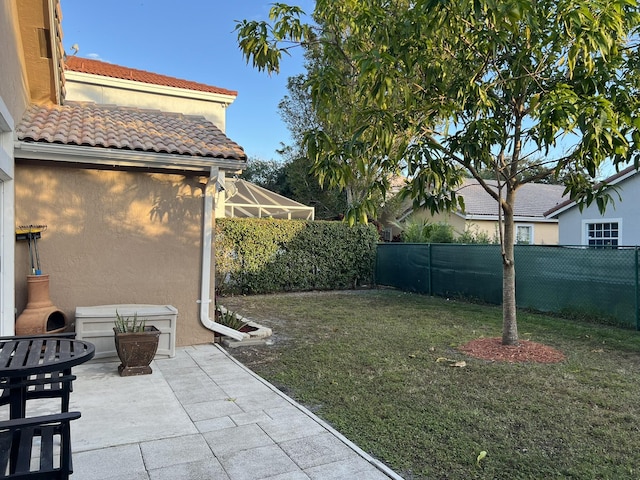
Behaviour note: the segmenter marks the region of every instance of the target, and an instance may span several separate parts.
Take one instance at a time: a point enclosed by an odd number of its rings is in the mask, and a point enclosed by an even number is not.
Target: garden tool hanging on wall
[[[67,319],[65,313],[56,307],[51,300],[49,292],[50,279],[48,274],[42,274],[39,255],[38,242],[43,232],[47,229],[47,225],[27,225],[16,227],[16,240],[26,240],[29,252],[29,273],[27,277],[27,303],[25,308],[16,319],[15,330],[16,335],[29,335],[61,333],[67,328]]]
[[[37,240],[41,238],[41,234],[48,227],[45,225],[29,225],[27,226],[18,226],[16,230],[16,240],[27,240],[28,248],[29,252],[30,272],[31,275],[40,275],[41,271],[39,254]]]

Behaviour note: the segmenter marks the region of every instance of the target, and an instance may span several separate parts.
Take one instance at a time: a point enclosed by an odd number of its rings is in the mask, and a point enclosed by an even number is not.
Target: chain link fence
[[[527,308],[538,311],[558,313],[571,318],[584,318],[627,328],[640,329],[639,310],[639,261],[640,247],[596,248],[560,246],[516,245],[515,250],[516,288],[516,300],[519,308]],[[383,286],[389,286],[403,290],[439,296],[468,298],[494,304],[502,304],[502,263],[499,245],[425,244],[387,243],[377,245],[376,284]]]

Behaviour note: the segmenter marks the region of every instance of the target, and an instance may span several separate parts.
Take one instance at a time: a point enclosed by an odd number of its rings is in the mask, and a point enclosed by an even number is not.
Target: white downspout
[[[212,268],[212,247],[214,231],[213,226],[214,204],[214,196],[216,193],[216,185],[220,173],[218,167],[211,167],[210,174],[204,193],[204,204],[202,234],[202,262],[201,283],[200,308],[200,320],[203,326],[210,330],[233,338],[237,340],[243,340],[245,334],[216,322],[211,320],[209,316],[209,306],[212,302],[210,295]]]

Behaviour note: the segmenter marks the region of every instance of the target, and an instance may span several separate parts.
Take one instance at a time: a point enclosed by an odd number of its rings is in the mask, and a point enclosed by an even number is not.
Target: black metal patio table
[[[67,338],[40,336],[34,337],[16,337],[0,339],[0,379],[3,388],[9,389],[10,419],[25,418],[26,412],[27,388],[34,383],[30,380],[30,376],[55,372],[66,372],[70,375],[71,367],[81,364],[91,359],[95,354],[95,346],[90,342]]]

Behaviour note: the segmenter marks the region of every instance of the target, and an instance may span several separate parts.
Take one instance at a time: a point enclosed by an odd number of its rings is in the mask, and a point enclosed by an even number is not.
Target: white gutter
[[[522,216],[514,215],[514,220],[516,223],[520,223],[524,222],[529,223],[557,223],[557,220],[545,217],[527,216]],[[463,218],[467,220],[490,221],[498,221],[498,215],[474,214],[470,214],[468,215],[459,215]]]
[[[204,327],[215,332],[231,337],[237,340],[244,340],[245,334],[216,322],[211,320],[209,316],[209,305],[214,302],[209,298],[210,294],[212,270],[213,223],[214,196],[216,192],[216,185],[219,180],[219,168],[215,167],[211,167],[208,183],[205,188],[202,233],[202,262],[201,283],[200,308],[200,321]]]
[[[16,141],[14,145],[16,159],[26,159],[43,160],[117,167],[136,167],[157,168],[173,170],[209,171],[213,163],[217,167],[235,171],[246,167],[246,161],[207,157],[126,150],[85,146],[54,144],[35,142]]]

